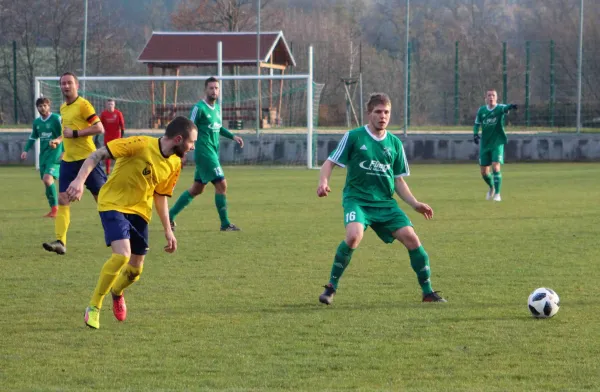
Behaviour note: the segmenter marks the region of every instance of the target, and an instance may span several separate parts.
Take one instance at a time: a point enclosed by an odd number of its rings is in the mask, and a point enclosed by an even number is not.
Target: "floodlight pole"
[[[577,106],[576,127],[576,131],[578,135],[581,131],[581,110],[582,88],[582,61],[583,53],[582,55],[583,39],[583,15],[584,1],[580,0],[580,14],[579,37],[578,62],[577,79]]]

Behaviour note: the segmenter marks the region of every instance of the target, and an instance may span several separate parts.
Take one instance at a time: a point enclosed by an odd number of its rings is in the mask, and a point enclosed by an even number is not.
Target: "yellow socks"
[[[55,218],[55,226],[56,238],[60,241],[66,246],[66,241],[68,228],[70,223],[70,206],[59,205],[58,208],[57,214]]]
[[[128,263],[121,271],[117,279],[112,288],[112,293],[119,296],[123,294],[124,289],[130,286],[134,283],[139,280],[143,269],[143,264],[140,265],[140,267],[135,267]]]
[[[129,257],[113,253],[111,257],[107,260],[102,269],[95,289],[90,302],[90,306],[94,306],[99,309],[101,309],[103,299],[113,285],[120,271],[129,261]]]

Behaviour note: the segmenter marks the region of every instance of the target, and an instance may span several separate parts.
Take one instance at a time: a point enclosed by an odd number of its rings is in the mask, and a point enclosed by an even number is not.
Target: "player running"
[[[190,117],[197,127],[199,133],[195,148],[195,169],[194,182],[190,188],[182,193],[173,207],[169,211],[171,226],[175,228],[175,220],[178,214],[191,203],[194,198],[202,193],[208,183],[212,182],[215,188],[215,203],[221,222],[220,231],[239,231],[240,229],[229,221],[226,196],[227,184],[224,173],[219,161],[219,136],[223,136],[236,142],[243,148],[244,143],[241,137],[234,135],[222,126],[219,104],[217,102],[219,95],[219,82],[215,77],[210,77],[205,82],[205,98],[197,103],[193,108]]]
[[[486,200],[502,201],[500,193],[502,183],[501,166],[504,162],[504,146],[507,142],[507,138],[504,127],[504,120],[507,113],[512,109],[517,110],[517,104],[497,104],[497,92],[493,90],[486,91],[486,105],[480,107],[477,113],[473,130],[474,136],[474,143],[478,146],[481,140],[479,159],[481,174],[489,189],[486,195]],[[482,134],[481,139],[478,133],[480,125],[482,128]],[[493,172],[493,180],[490,174],[490,165]]]
[[[51,211],[43,217],[55,218],[58,208],[58,196],[55,181],[59,179],[59,169],[61,157],[63,152],[62,137],[62,128],[60,116],[50,111],[51,101],[47,98],[38,98],[36,101],[36,106],[40,116],[34,120],[31,134],[27,142],[21,155],[22,160],[27,159],[28,152],[38,138],[40,139],[39,165],[40,175],[46,189],[46,195]]]
[[[407,248],[411,264],[422,290],[422,302],[447,302],[431,287],[429,258],[413,228],[412,223],[405,213],[400,209],[394,197],[394,192],[409,205],[427,219],[433,219],[433,210],[429,205],[420,202],[414,197],[404,179],[410,173],[402,143],[399,138],[385,130],[390,120],[391,101],[387,95],[379,93],[371,95],[367,105],[369,124],[347,132],[321,168],[317,195],[324,198],[330,192],[329,179],[335,165],[347,168],[346,182],[343,192],[343,204],[346,238],[338,246],[334,259],[329,281],[318,301],[330,306],[337,291],[339,280],[350,262],[353,253],[360,243],[367,228],[371,226],[380,239],[386,243],[391,243],[396,239]]]
[[[127,312],[123,291],[137,281],[141,275],[145,256],[148,250],[148,225],[152,216],[152,202],[156,205],[157,212],[163,226],[167,244],[165,251],[172,253],[177,249],[177,242],[169,223],[167,197],[170,197],[181,171],[181,160],[187,152],[193,149],[197,136],[197,130],[193,123],[184,117],[177,117],[167,125],[164,137],[137,136],[114,140],[90,155],[85,161],[78,175],[66,190],[71,201],[80,200],[84,190],[84,185],[89,175],[102,160],[109,158],[117,160],[113,172],[101,190],[98,199],[98,209],[104,230],[106,245],[112,247],[112,254],[102,267],[98,282],[84,316],[85,324],[92,328],[99,328],[100,311],[104,297],[110,290],[113,298],[113,312],[118,321],[125,320]]]
[[[104,128],[104,145],[113,140],[124,137],[125,127],[124,118],[122,112],[115,108],[115,101],[112,99],[108,99],[105,106],[105,110],[101,113],[100,118]],[[105,162],[105,170],[107,177],[110,173],[111,160],[107,159]]]

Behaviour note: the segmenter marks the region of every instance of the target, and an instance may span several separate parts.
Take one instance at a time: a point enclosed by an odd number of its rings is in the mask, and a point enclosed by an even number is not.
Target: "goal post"
[[[86,89],[84,97],[92,103],[98,114],[102,112],[106,99],[115,99],[118,108],[123,111],[128,130],[152,131],[165,128],[166,122],[176,115],[188,116],[192,106],[203,97],[204,81],[211,76],[216,76],[221,82],[221,92],[220,96],[223,126],[248,138],[269,139],[281,144],[287,138],[295,137],[296,143],[299,137],[304,133],[306,146],[305,151],[294,156],[302,158],[290,163],[311,168],[316,167],[316,133],[315,128],[318,118],[318,111],[313,108],[319,105],[323,85],[314,83],[313,76],[313,50],[311,45],[308,55],[308,73],[302,74],[270,75],[222,75],[221,49],[219,52],[218,75],[165,76],[88,76],[79,78],[80,82],[86,81]],[[35,78],[35,97],[44,96],[52,99],[54,111],[58,111],[58,105],[63,100],[59,84],[59,77],[47,77],[41,76]],[[268,154],[261,154],[259,150],[253,158],[240,159],[235,163],[258,164],[279,164],[277,159],[273,158],[271,162]],[[266,82],[279,86],[267,96],[269,89],[263,88],[256,92],[256,85]],[[257,119],[255,107],[262,102],[270,102]],[[258,125],[262,126],[265,121],[265,128],[258,134],[249,132],[251,125]],[[36,168],[39,168],[39,142],[36,146]]]

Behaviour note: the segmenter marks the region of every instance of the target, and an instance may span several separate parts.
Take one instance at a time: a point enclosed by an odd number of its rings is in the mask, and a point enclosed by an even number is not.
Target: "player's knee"
[[[352,232],[347,234],[346,238],[346,242],[349,247],[353,249],[357,248],[361,241],[363,237],[363,233],[354,232]]]
[[[43,180],[44,185],[48,187],[52,185],[54,181],[53,182],[53,177],[46,175],[45,177],[44,175],[42,182]]]
[[[195,197],[203,193],[204,187],[203,185],[197,182],[196,181],[188,191],[193,197]]]
[[[488,171],[488,167],[486,167],[482,166],[481,169],[481,174],[482,176],[486,176],[489,172]]]

